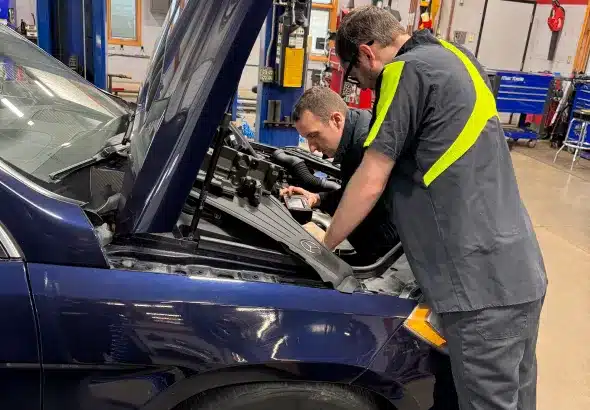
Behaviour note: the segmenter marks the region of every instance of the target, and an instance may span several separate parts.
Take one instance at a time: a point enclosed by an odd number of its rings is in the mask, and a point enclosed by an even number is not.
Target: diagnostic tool
[[[285,202],[287,208],[291,214],[298,223],[303,224],[307,223],[311,221],[313,212],[311,207],[308,202],[305,196],[301,195],[294,195],[289,197],[285,195],[283,198]]]

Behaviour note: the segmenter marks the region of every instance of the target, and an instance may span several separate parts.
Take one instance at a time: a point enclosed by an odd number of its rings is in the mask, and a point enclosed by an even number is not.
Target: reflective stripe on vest
[[[457,56],[464,65],[473,83],[475,91],[475,103],[469,118],[460,133],[451,145],[435,163],[428,169],[423,178],[424,185],[428,186],[449,167],[460,158],[473,146],[484,129],[489,119],[497,115],[495,98],[476,67],[465,54],[451,44],[443,40],[439,40],[442,46]],[[385,66],[382,76],[379,98],[376,109],[376,119],[363,146],[368,148],[376,137],[392,102],[395,96],[404,67],[404,61],[396,61]]]
[[[379,98],[376,109],[376,119],[365,141],[364,146],[365,148],[369,147],[377,135],[397,91],[398,86],[402,73],[405,62],[403,61],[397,61],[386,65],[383,72]]]
[[[494,96],[482,77],[478,70],[465,54],[451,44],[443,40],[439,40],[442,45],[457,56],[465,66],[473,83],[476,97],[475,102],[470,116],[464,127],[453,143],[444,153],[428,170],[424,176],[424,183],[427,187],[439,176],[455,162],[460,158],[473,146],[484,129],[489,119],[497,115],[496,105]]]

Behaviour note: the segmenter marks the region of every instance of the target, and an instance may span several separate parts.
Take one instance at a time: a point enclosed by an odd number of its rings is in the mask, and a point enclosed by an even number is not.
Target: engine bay
[[[214,199],[208,201],[217,203],[216,210],[221,207],[222,197],[230,201],[235,197],[246,200],[252,211],[259,210],[263,196],[277,199],[295,221],[320,242],[331,221],[331,216],[317,209],[312,209],[305,198],[300,195],[280,197],[280,190],[289,186],[297,186],[315,193],[334,191],[340,189],[339,168],[330,161],[297,147],[277,148],[246,140],[237,128],[230,126],[232,133],[227,137],[216,164],[215,172],[208,190]],[[195,187],[198,191],[202,186],[214,149],[210,148],[195,182]],[[344,257],[348,254],[354,254],[354,248],[345,240],[335,251],[339,256]],[[185,209],[190,213],[190,202],[197,195],[191,195]],[[321,173],[322,177],[315,174]]]
[[[85,198],[86,210],[107,253],[113,267],[133,267],[151,271],[203,272],[238,275],[252,278],[255,272],[271,274],[281,272],[280,279],[293,278],[314,282],[319,275],[323,282],[339,283],[338,290],[355,291],[361,282],[366,290],[399,295],[402,291],[412,295],[418,289],[408,267],[396,267],[405,260],[401,246],[396,247],[371,265],[355,266],[346,261],[355,254],[354,248],[346,240],[332,253],[321,245],[323,235],[331,223],[331,216],[317,209],[312,209],[303,197],[296,196],[285,198],[280,196],[281,189],[290,185],[297,186],[316,193],[340,189],[340,170],[338,165],[298,147],[277,148],[247,140],[236,126],[231,125],[215,161],[213,145],[209,149],[173,232],[131,238],[117,238],[113,233],[127,159],[124,154],[71,174],[63,184],[72,193]],[[201,189],[205,183],[212,159],[216,162],[206,191],[206,200],[195,226],[194,221],[199,202]],[[351,279],[340,284],[342,275]]]

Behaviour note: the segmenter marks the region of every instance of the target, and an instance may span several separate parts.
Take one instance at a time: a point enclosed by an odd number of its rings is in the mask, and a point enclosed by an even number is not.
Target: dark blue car
[[[444,342],[406,264],[399,246],[370,266],[352,266],[345,261],[355,251],[345,244],[332,254],[302,227],[310,222],[326,228],[330,217],[278,198],[278,188],[294,181],[329,190],[338,186],[338,167],[292,147],[282,150],[248,142],[229,121],[226,114],[249,53],[271,4],[270,0],[197,0],[173,1],[136,107],[103,92],[15,33],[0,25],[0,362],[0,409],[118,410],[225,409],[231,410],[298,409],[428,409],[433,403],[433,364],[445,363]],[[323,182],[309,176],[319,169],[329,176]]]

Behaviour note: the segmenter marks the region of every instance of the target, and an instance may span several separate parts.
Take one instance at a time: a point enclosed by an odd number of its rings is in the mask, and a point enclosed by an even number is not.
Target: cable
[[[285,168],[287,168],[296,179],[303,184],[303,189],[313,189],[314,191],[325,192],[335,191],[341,188],[340,184],[339,184],[334,181],[317,177],[311,173],[304,160],[296,156],[288,154],[281,149],[276,149],[272,154],[273,162],[277,163]]]
[[[275,26],[276,10],[276,6],[273,0],[272,11],[271,32],[271,36],[267,50],[266,55],[266,62],[265,67],[269,67],[270,65],[270,55],[271,49],[273,45],[275,36]]]

